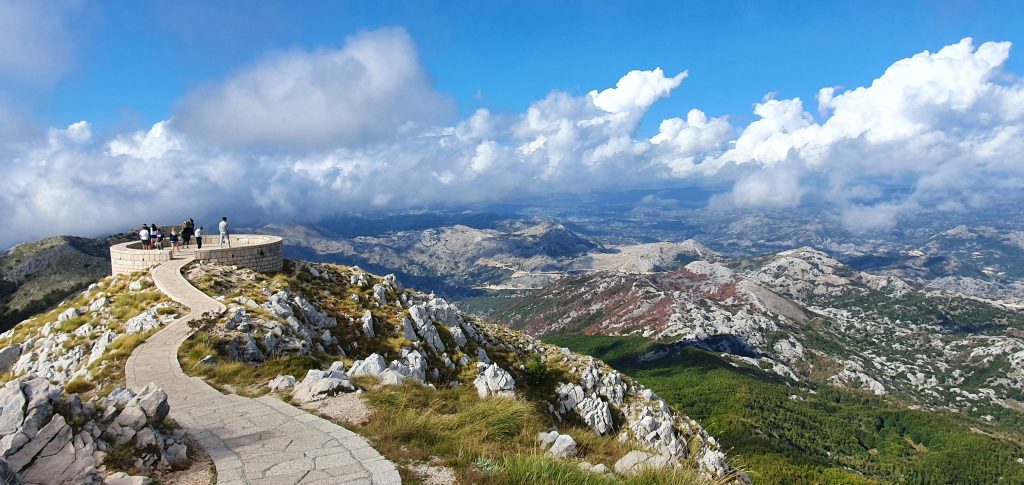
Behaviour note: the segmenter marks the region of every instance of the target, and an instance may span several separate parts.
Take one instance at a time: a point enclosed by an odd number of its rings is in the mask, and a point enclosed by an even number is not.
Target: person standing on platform
[[[150,240],[151,236],[149,226],[144,224],[139,232],[139,237],[143,251],[150,249]]]
[[[194,234],[197,246],[197,250],[202,248],[202,241],[203,243],[202,237],[203,227],[201,226],[195,230],[195,234]]]
[[[194,232],[194,228],[191,224],[189,220],[184,221],[182,229],[180,233],[181,238],[184,248],[188,248],[192,237]]]
[[[219,224],[219,231],[220,237],[219,244],[222,248],[226,241],[229,249],[230,247],[230,241],[229,230],[227,218],[226,216],[222,218]]]

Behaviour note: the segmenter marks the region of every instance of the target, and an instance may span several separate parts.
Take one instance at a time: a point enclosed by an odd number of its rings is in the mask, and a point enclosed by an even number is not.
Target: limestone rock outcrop
[[[326,371],[316,370],[309,370],[303,381],[293,387],[292,397],[295,401],[304,404],[323,400],[327,397],[343,392],[354,392],[355,388],[346,372],[339,370],[330,370]]]
[[[513,378],[510,374],[495,363],[488,366],[483,364],[479,365],[479,374],[476,378],[473,383],[476,388],[478,393],[481,398],[486,398],[491,396],[506,397],[510,398],[515,397],[515,382]]]
[[[41,315],[22,322],[18,328],[20,335],[16,336],[14,328],[0,335],[4,346],[0,352],[0,372],[9,372],[16,376],[38,376],[62,384],[78,377],[87,378],[91,376],[90,366],[103,358],[114,341],[125,335],[146,332],[162,326],[177,318],[181,306],[167,301],[156,303],[125,320],[114,313],[116,299],[125,292],[125,276],[103,279],[57,307],[63,309],[56,315]],[[138,291],[155,292],[146,276],[137,276],[129,284],[137,284]]]
[[[220,336],[227,341],[226,352],[228,358],[247,362],[258,363],[274,356],[285,355],[306,355],[313,351],[339,350],[338,339],[329,331],[339,325],[337,320],[300,295],[294,295],[288,291],[282,290],[266,295],[266,302],[261,303],[249,298],[237,297],[228,309],[227,317],[222,327],[217,330]],[[266,318],[260,315],[270,314],[271,318]],[[202,268],[208,271],[215,271],[209,268]]]
[[[151,383],[137,394],[124,388],[115,390],[104,399],[95,398],[86,404],[75,394],[63,398],[63,388],[51,384],[44,378],[16,379],[6,382],[0,390],[0,449],[0,457],[17,479],[29,483],[104,483],[104,474],[114,472],[104,465],[104,459],[114,446],[127,446],[135,449],[134,462],[126,465],[148,474],[156,470],[168,470],[187,462],[187,447],[182,431],[166,431],[164,421],[169,411],[166,393]],[[125,476],[113,479],[142,478]]]

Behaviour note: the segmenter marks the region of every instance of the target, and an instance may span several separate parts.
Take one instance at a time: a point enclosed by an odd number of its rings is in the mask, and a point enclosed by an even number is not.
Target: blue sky
[[[437,89],[454,97],[463,116],[479,107],[516,112],[555,89],[578,93],[612,85],[627,70],[661,67],[671,73],[690,70],[685,86],[652,108],[643,128],[650,130],[662,119],[699,107],[710,115],[731,114],[739,119],[750,118],[750,107],[767,93],[810,99],[822,85],[860,86],[868,83],[894,61],[918,51],[935,50],[969,35],[979,41],[1008,40],[1018,44],[1024,34],[1024,2],[717,1],[703,2],[427,2],[207,2],[187,0],[149,2],[117,1],[82,5],[71,19],[75,45],[69,72],[51,88],[15,84],[8,89],[28,95],[42,120],[57,126],[88,119],[97,130],[138,128],[166,118],[181,95],[201,82],[218,79],[274,49],[337,47],[353,32],[397,25],[408,30]],[[1007,71],[1020,73],[1024,55],[1010,58]]]
[[[455,209],[563,194],[596,194],[637,189],[712,187],[719,191],[708,204],[717,209],[823,207],[850,230],[891,230],[912,214],[984,209],[994,202],[1024,202],[1024,40],[1024,2],[595,2],[276,2],[0,0],[0,177],[3,181],[0,246],[59,233],[88,235],[119,231],[147,221],[229,213],[247,222],[315,222],[332,216],[441,208]]]

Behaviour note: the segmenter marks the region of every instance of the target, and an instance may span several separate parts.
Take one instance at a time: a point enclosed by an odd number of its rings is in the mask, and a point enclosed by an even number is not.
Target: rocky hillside
[[[127,240],[126,235],[93,239],[65,236],[58,236],[16,246],[0,254],[0,331],[6,330],[18,322],[50,307],[71,294],[110,274],[109,245]]]
[[[308,225],[264,226],[258,230],[284,236],[291,253],[304,259],[360,266],[374,271],[393,272],[410,284],[432,288],[447,295],[460,296],[475,288],[538,288],[567,274],[597,271],[614,271],[641,273],[676,268],[695,258],[715,258],[717,254],[691,239],[680,243],[656,243],[615,246],[606,245],[576,233],[560,224],[541,223],[536,225],[520,224],[509,230],[481,229],[458,225],[420,230],[395,231],[376,236],[345,238],[322,228]]]
[[[794,380],[807,380],[863,389],[876,394],[894,394],[930,407],[961,412],[1010,426],[1020,423],[1024,400],[1024,317],[1018,310],[906,282],[895,276],[878,276],[853,270],[822,252],[807,247],[758,258],[720,263],[694,261],[677,271],[650,275],[597,274],[564,280],[503,307],[493,314],[494,319],[508,321],[534,335],[574,333],[608,335],[639,335],[652,339],[724,352],[736,360],[748,362]]]
[[[194,263],[185,270],[192,283],[229,306],[223,317],[206,320],[179,350],[182,368],[205,379],[222,391],[247,395],[269,394],[343,422],[365,436],[413,480],[419,472],[449,474],[464,483],[516,483],[523,472],[531,476],[565,476],[595,483],[645,483],[746,482],[746,476],[730,464],[719,444],[701,425],[648,389],[596,359],[546,344],[503,326],[477,322],[441,298],[404,288],[394,276],[379,277],[355,268],[288,261],[285,273],[269,276],[234,267]],[[174,484],[178,473],[209,473],[200,450],[168,420],[166,394],[152,386],[135,395],[124,388],[124,364],[135,347],[184,310],[157,291],[147,273],[103,278],[78,294],[0,334],[0,369],[5,383],[0,402],[0,464],[10,481],[35,483],[46,474],[59,483],[145,483],[143,476]]]
[[[199,474],[210,475],[197,458],[201,451],[166,418],[169,408],[165,392],[150,386],[136,394],[124,387],[124,366],[133,349],[158,329],[181,314],[182,308],[162,295],[146,274],[102,278],[48,311],[33,316],[0,335],[0,378],[5,382],[0,392],[0,467],[8,467],[7,483],[146,483],[150,477],[175,482],[170,478],[181,470],[196,467]]]
[[[961,225],[929,237],[925,243],[903,253],[900,257],[882,261],[877,269],[889,273],[926,282],[929,286],[981,298],[1004,301],[1024,308],[1024,232],[1017,230],[999,230],[986,226],[971,226]]]
[[[503,326],[482,323],[468,317],[444,299],[404,288],[393,275],[378,277],[357,268],[289,261],[283,274],[269,277],[242,269],[193,263],[186,276],[199,288],[223,300],[229,309],[222,318],[209,321],[181,349],[183,367],[216,385],[242,393],[273,394],[330,415],[333,399],[346,399],[347,393],[363,393],[370,402],[386,398],[388,405],[360,431],[374,438],[386,456],[393,424],[382,425],[410,395],[444,402],[445,413],[431,406],[416,406],[410,418],[423,426],[404,433],[457,434],[458,430],[446,431],[445,421],[463,419],[456,409],[489,406],[523,410],[522,423],[509,430],[509,436],[486,438],[457,452],[434,444],[402,441],[400,454],[388,457],[410,469],[421,464],[409,463],[409,455],[427,454],[432,463],[449,464],[463,479],[488,483],[509,470],[503,465],[486,462],[505,456],[533,456],[539,446],[554,458],[587,460],[586,472],[632,474],[644,469],[696,469],[698,480],[744,481],[744,477],[732,468],[716,441],[698,423],[672,407],[654,393],[596,359],[546,344]],[[487,451],[496,439],[504,452]],[[458,464],[470,452],[475,462]],[[580,468],[575,460],[568,462],[577,472]],[[424,423],[421,416],[437,416]]]

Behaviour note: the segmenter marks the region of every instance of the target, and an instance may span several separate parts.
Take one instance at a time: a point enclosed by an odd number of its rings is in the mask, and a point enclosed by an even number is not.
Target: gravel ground
[[[407,467],[409,470],[422,478],[422,485],[453,485],[456,481],[454,470],[448,467],[440,466],[435,466],[424,464],[418,464]]]
[[[349,425],[358,425],[365,424],[369,419],[371,415],[371,410],[357,393],[343,393],[306,406],[306,408],[312,411]]]
[[[160,483],[171,485],[214,485],[214,464],[212,460],[206,452],[196,441],[189,437],[187,445],[189,449],[189,456],[192,460],[191,465],[186,469],[166,474],[158,478]]]

